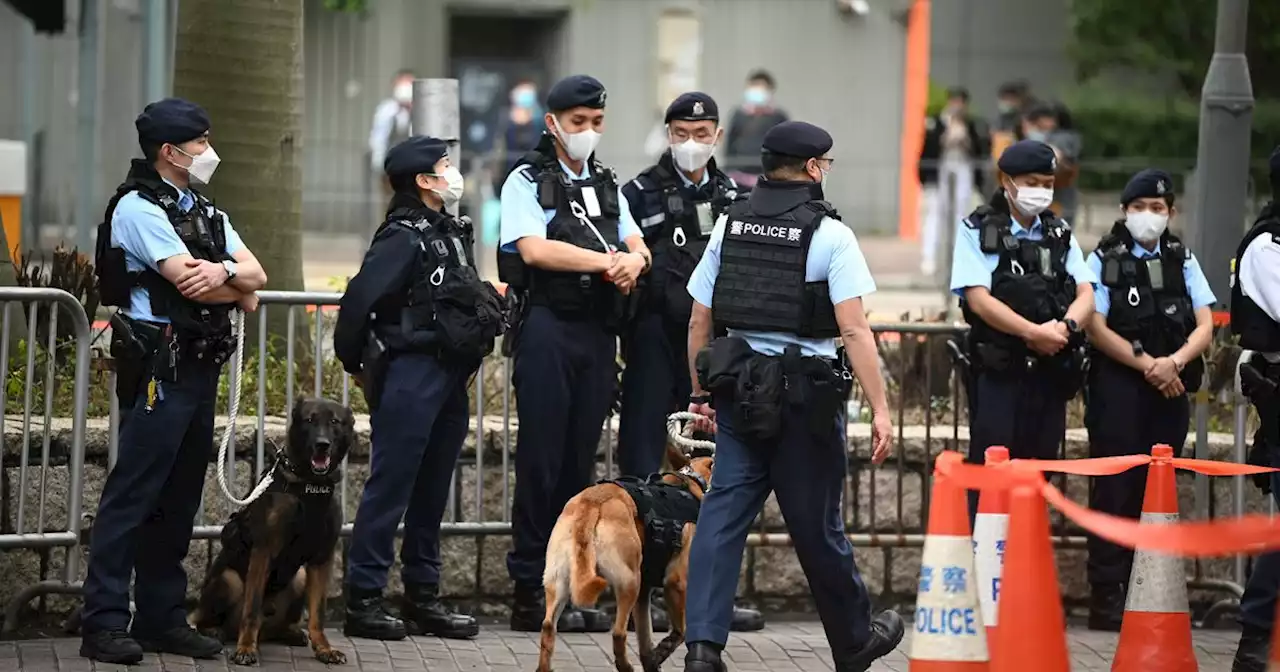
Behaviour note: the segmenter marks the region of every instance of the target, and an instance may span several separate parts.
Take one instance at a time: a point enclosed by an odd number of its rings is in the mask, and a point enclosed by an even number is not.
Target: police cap
[[[437,138],[426,136],[416,136],[401,142],[388,151],[384,164],[384,171],[391,177],[434,172],[434,165],[449,152],[447,142]]]
[[[139,142],[143,144],[182,144],[200,137],[210,130],[210,122],[206,111],[198,105],[180,98],[167,98],[147,105],[135,121]]]
[[[586,107],[594,109],[604,109],[606,101],[606,92],[604,86],[596,79],[588,75],[572,75],[561,80],[552,87],[547,96],[547,109],[552,112],[558,112],[578,107]]]
[[[1145,169],[1134,175],[1124,188],[1121,197],[1121,206],[1127,206],[1132,202],[1140,198],[1163,198],[1172,199],[1174,192],[1172,179],[1166,172],[1156,169]]]
[[[700,92],[689,92],[681,95],[674,100],[667,109],[664,118],[664,123],[669,124],[672,120],[691,121],[719,121],[718,107],[714,100],[707,94]]]
[[[1052,175],[1056,172],[1057,164],[1054,150],[1048,145],[1042,142],[1033,140],[1023,140],[1009,146],[1001,155],[998,161],[997,166],[1000,171],[1011,177],[1032,174]]]
[[[774,154],[806,159],[821,157],[833,147],[833,140],[830,134],[818,126],[800,121],[787,121],[774,126],[765,134],[762,144],[762,150]]]

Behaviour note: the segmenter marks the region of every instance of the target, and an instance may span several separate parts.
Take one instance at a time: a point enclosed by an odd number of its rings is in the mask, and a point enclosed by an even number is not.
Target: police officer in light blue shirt
[[[144,159],[134,161],[126,181],[118,188],[99,227],[95,266],[103,304],[121,309],[112,319],[112,353],[116,366],[121,418],[118,458],[105,483],[93,529],[86,581],[81,655],[104,663],[137,664],[146,650],[199,658],[211,658],[221,652],[221,643],[188,628],[184,603],[188,585],[182,563],[186,555],[213,445],[214,409],[221,366],[234,350],[230,316],[233,308],[256,309],[255,292],[267,282],[264,270],[233,229],[227,216],[191,187],[191,183],[208,184],[220,160],[209,143],[209,119],[202,108],[182,99],[167,99],[148,105],[135,122]],[[135,573],[134,598],[138,611],[130,617],[130,583]]]
[[[747,199],[736,201],[714,227],[706,250],[687,285],[694,302],[688,340],[693,394],[689,409],[716,421],[716,451],[713,484],[704,499],[690,553],[686,609],[688,651],[685,668],[690,672],[720,672],[726,669],[720,655],[728,637],[747,532],[771,490],[775,493],[813,593],[838,672],[862,672],[897,646],[904,634],[902,619],[889,610],[872,617],[871,604],[845,533],[840,504],[848,468],[843,408],[855,374],[874,409],[872,462],[883,462],[891,448],[891,428],[877,353],[861,299],[876,289],[855,237],[824,198],[822,183],[832,167],[832,138],[826,131],[805,122],[786,122],[772,128],[764,138],[762,156],[765,173]],[[710,342],[713,322],[728,329],[728,336]],[[842,338],[853,372],[837,354],[836,337]]]
[[[519,418],[512,514],[514,540],[507,567],[516,587],[510,627],[517,631],[540,631],[545,613],[543,579],[547,542],[561,509],[592,479],[602,426],[616,394],[616,341],[627,296],[652,260],[613,171],[596,161],[595,150],[604,126],[605,88],[593,77],[578,75],[559,81],[547,95],[546,133],[537,147],[520,159],[502,187],[499,274],[523,304],[518,332],[507,336],[514,344],[513,382]],[[569,608],[558,619],[560,632],[607,631],[612,625],[601,611]]]
[[[1009,146],[998,160],[1001,183],[988,204],[980,207],[960,224],[954,250],[951,290],[961,297],[961,308],[971,330],[967,338],[970,369],[966,378],[970,409],[970,461],[982,464],[986,447],[1006,446],[1014,458],[1055,458],[1065,429],[1066,403],[1082,385],[1084,326],[1094,310],[1093,275],[1068,224],[1048,209],[1053,201],[1055,150],[1040,141],[1024,140]],[[970,510],[976,511],[977,492],[970,491]]]
[[[1188,432],[1190,407],[1187,395],[1199,389],[1204,372],[1203,354],[1213,337],[1211,306],[1216,300],[1195,257],[1168,228],[1176,213],[1173,180],[1162,170],[1144,170],[1134,175],[1121,194],[1122,217],[1088,258],[1089,270],[1099,279],[1095,284],[1096,315],[1087,328],[1092,355],[1087,385],[1087,424],[1092,458],[1149,453],[1154,444],[1166,444],[1181,452]],[[1120,631],[1134,552],[1091,535],[1089,539],[1088,576],[1092,588],[1088,627],[1097,630]],[[1133,469],[1117,475],[1096,478],[1090,492],[1090,508],[1135,519],[1141,514],[1147,470]]]

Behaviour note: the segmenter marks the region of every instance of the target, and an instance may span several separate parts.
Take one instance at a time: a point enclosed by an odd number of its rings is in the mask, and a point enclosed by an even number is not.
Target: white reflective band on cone
[[[996,514],[978,513],[975,518],[973,540],[978,581],[978,593],[981,605],[983,621],[987,627],[998,625],[997,603],[1003,570],[1003,542],[1007,539],[1009,514]]]
[[[1138,549],[1135,553],[1125,611],[1164,613],[1184,613],[1188,611],[1188,602],[1185,561],[1179,557]],[[1179,522],[1178,514],[1143,512],[1141,516],[1141,524],[1167,524]]]
[[[921,567],[921,574],[909,657],[913,660],[982,662],[990,659],[977,591],[972,540],[968,537],[931,535],[926,538]]]

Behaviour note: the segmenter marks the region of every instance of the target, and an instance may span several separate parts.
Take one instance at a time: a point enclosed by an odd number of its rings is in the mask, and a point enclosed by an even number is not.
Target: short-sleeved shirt
[[[1212,305],[1216,299],[1202,271],[1197,259],[1189,253],[1183,265],[1183,277],[1187,292],[1195,310]],[[1111,303],[1110,290],[1098,280],[1094,282],[1095,311],[1104,317],[1109,314]],[[1102,278],[1102,264],[1101,249],[1088,256],[1087,265],[1096,278]],[[1152,252],[1137,244],[1131,246],[1130,252],[1136,259],[1145,259],[1159,254],[1161,248],[1158,243]]]
[[[982,253],[979,228],[970,227],[967,218],[959,222],[954,251],[950,289],[957,295],[963,297],[965,289],[971,287],[991,288],[992,277],[999,263],[999,255]],[[1066,270],[1074,279],[1077,285],[1097,284],[1097,277],[1086,263],[1077,238],[1072,235],[1066,261]],[[1038,217],[1029,231],[1013,220],[1010,233],[1017,239],[1041,240],[1044,235],[1044,228]]]
[[[546,238],[548,224],[555,215],[555,209],[543,209],[538,201],[537,189],[535,181],[537,168],[531,165],[525,165],[510,174],[503,185],[501,193],[500,236],[501,251],[511,253],[518,252],[515,242],[526,237]],[[618,236],[620,241],[632,236],[642,235],[633,218],[627,199],[619,188],[618,195],[620,213],[618,225]],[[584,161],[582,173],[574,174],[564,162],[560,160],[559,165],[570,178],[576,180],[590,179],[590,164]]]
[[[1255,302],[1264,313],[1274,321],[1280,322],[1280,244],[1272,236],[1264,234],[1255,238],[1246,248],[1239,262],[1238,277],[1243,295]]]
[[[159,272],[159,263],[167,258],[190,253],[175,230],[163,208],[146,200],[135,191],[121,197],[111,219],[112,245],[124,249],[127,269],[130,273],[148,270]],[[148,289],[136,285],[131,290],[130,306],[122,311],[134,319],[163,323],[167,323],[169,318],[153,315]],[[231,256],[245,247],[224,211],[223,216],[226,241],[225,252]],[[191,191],[179,190],[178,206],[185,213],[196,204]],[[213,217],[215,209],[210,204],[208,216]]]
[[[638,178],[632,180],[621,187],[623,196],[627,198],[630,205],[632,216],[646,236],[651,235],[656,227],[665,224],[666,216],[660,194],[647,200]],[[696,185],[681,171],[674,171],[678,177],[683,195],[690,197],[711,182],[711,170],[703,170],[702,178]],[[731,188],[737,188],[730,179]]]
[[[806,282],[828,282],[830,299],[833,305],[873,293],[876,286],[852,229],[840,221],[827,217],[820,222],[811,240],[806,265]],[[799,344],[802,355],[832,358],[836,356],[837,341],[833,338],[803,338],[791,333],[742,330],[729,330],[729,335],[744,338],[757,353],[768,355],[781,355],[789,344]],[[720,254],[727,218],[722,214],[714,227],[706,249],[687,286],[688,291],[694,300],[707,307],[712,307],[714,288],[720,269]]]

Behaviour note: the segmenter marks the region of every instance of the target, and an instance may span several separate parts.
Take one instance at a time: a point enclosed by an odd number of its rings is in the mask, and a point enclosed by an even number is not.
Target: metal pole
[[[169,27],[168,12],[169,0],[148,0],[145,16],[145,40],[143,52],[144,68],[144,105],[167,97],[170,65],[170,52],[168,42]]]
[[[103,0],[82,0],[79,27],[79,44],[77,104],[79,147],[76,157],[80,197],[76,199],[75,226],[76,245],[81,252],[88,253],[92,250],[90,232],[95,214],[103,206],[97,197],[98,171],[97,167],[98,149],[99,68],[101,61],[101,7]]]
[[[40,250],[39,227],[40,180],[38,179],[41,157],[38,137],[41,125],[40,108],[44,100],[41,72],[43,61],[43,54],[33,23],[24,21],[22,31],[22,112],[23,140],[26,144],[27,160],[27,183],[22,212],[21,233],[18,241],[7,241],[17,249]]]
[[[416,79],[413,86],[413,104],[411,116],[411,135],[424,135],[439,138],[449,143],[452,162],[460,168],[460,117],[459,84],[457,79]],[[457,204],[450,209],[450,214],[457,215]]]
[[[1250,149],[1250,131],[1254,101],[1245,49],[1247,24],[1248,0],[1218,0],[1216,21],[1215,50],[1202,90],[1197,161],[1198,188],[1192,223],[1194,249],[1219,303],[1225,303],[1229,294],[1229,264],[1244,231]]]

